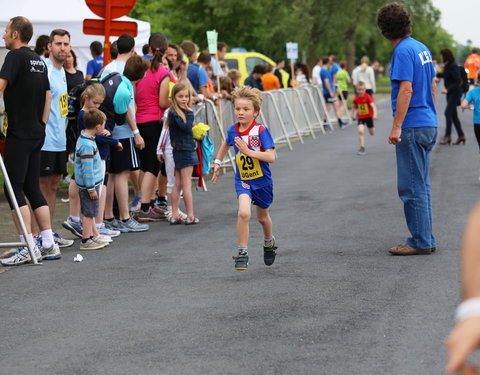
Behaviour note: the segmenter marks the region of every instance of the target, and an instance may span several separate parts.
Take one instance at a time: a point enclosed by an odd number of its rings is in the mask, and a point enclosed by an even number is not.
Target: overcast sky
[[[443,28],[453,35],[454,39],[458,42],[465,45],[468,39],[470,39],[474,46],[480,47],[480,32],[478,29],[478,23],[480,15],[480,0],[432,0],[434,6],[442,12],[441,21]]]

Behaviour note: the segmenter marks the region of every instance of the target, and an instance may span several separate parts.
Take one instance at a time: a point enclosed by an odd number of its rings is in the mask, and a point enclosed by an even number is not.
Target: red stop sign
[[[133,8],[137,0],[86,0],[87,5],[93,13],[102,18],[107,18],[107,14],[106,9],[110,6],[110,12],[109,19],[115,19],[123,16],[128,14]]]

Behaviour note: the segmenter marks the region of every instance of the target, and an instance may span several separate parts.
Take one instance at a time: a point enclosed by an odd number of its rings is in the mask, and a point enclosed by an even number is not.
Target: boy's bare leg
[[[358,135],[359,139],[360,147],[364,147],[365,143],[364,142],[364,125],[358,125]]]
[[[246,194],[240,194],[238,198],[239,205],[237,223],[237,238],[239,247],[248,247],[249,231],[249,223],[251,215],[251,198]]]
[[[374,136],[375,134],[375,128],[370,128],[368,129],[370,136]]]
[[[95,225],[95,221],[93,217],[85,217],[84,215],[83,220],[83,230],[82,235],[83,239],[87,239],[93,236],[93,228]]]
[[[69,201],[69,215],[72,216],[79,217],[80,215],[80,203],[79,192],[78,187],[74,180],[72,180],[69,185],[68,191]]]
[[[267,240],[273,237],[272,228],[272,222],[271,218],[269,214],[269,210],[268,208],[264,209],[258,206],[256,206],[257,219],[258,221],[261,225],[263,230],[264,236]]]

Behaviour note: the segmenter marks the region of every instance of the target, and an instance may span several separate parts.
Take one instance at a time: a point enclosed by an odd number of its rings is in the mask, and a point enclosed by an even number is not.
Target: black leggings
[[[19,207],[26,206],[25,196],[27,197],[33,210],[48,205],[40,189],[39,183],[40,171],[40,151],[43,144],[44,140],[21,139],[7,135],[5,144],[4,163]],[[11,209],[13,210],[13,206],[5,185],[4,183],[4,192]]]
[[[447,105],[445,110],[446,122],[446,128],[445,137],[451,137],[452,121],[459,137],[463,137],[464,135],[460,122],[458,118],[457,108],[459,101],[459,95],[455,94],[447,94]]]
[[[480,124],[474,124],[474,130],[475,136],[480,150]]]

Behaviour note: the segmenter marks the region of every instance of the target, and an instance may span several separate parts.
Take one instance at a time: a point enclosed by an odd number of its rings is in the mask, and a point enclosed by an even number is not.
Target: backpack
[[[468,92],[469,90],[469,83],[468,79],[467,74],[464,67],[459,65],[459,67],[458,65],[461,80],[460,85],[464,94]]]
[[[112,73],[108,75],[103,79],[101,81],[100,78],[92,78],[91,80],[87,80],[75,86],[69,91],[68,95],[69,99],[68,112],[68,118],[77,118],[79,113],[81,109],[81,97],[85,89],[90,85],[94,83],[102,83],[114,75],[119,73]]]

